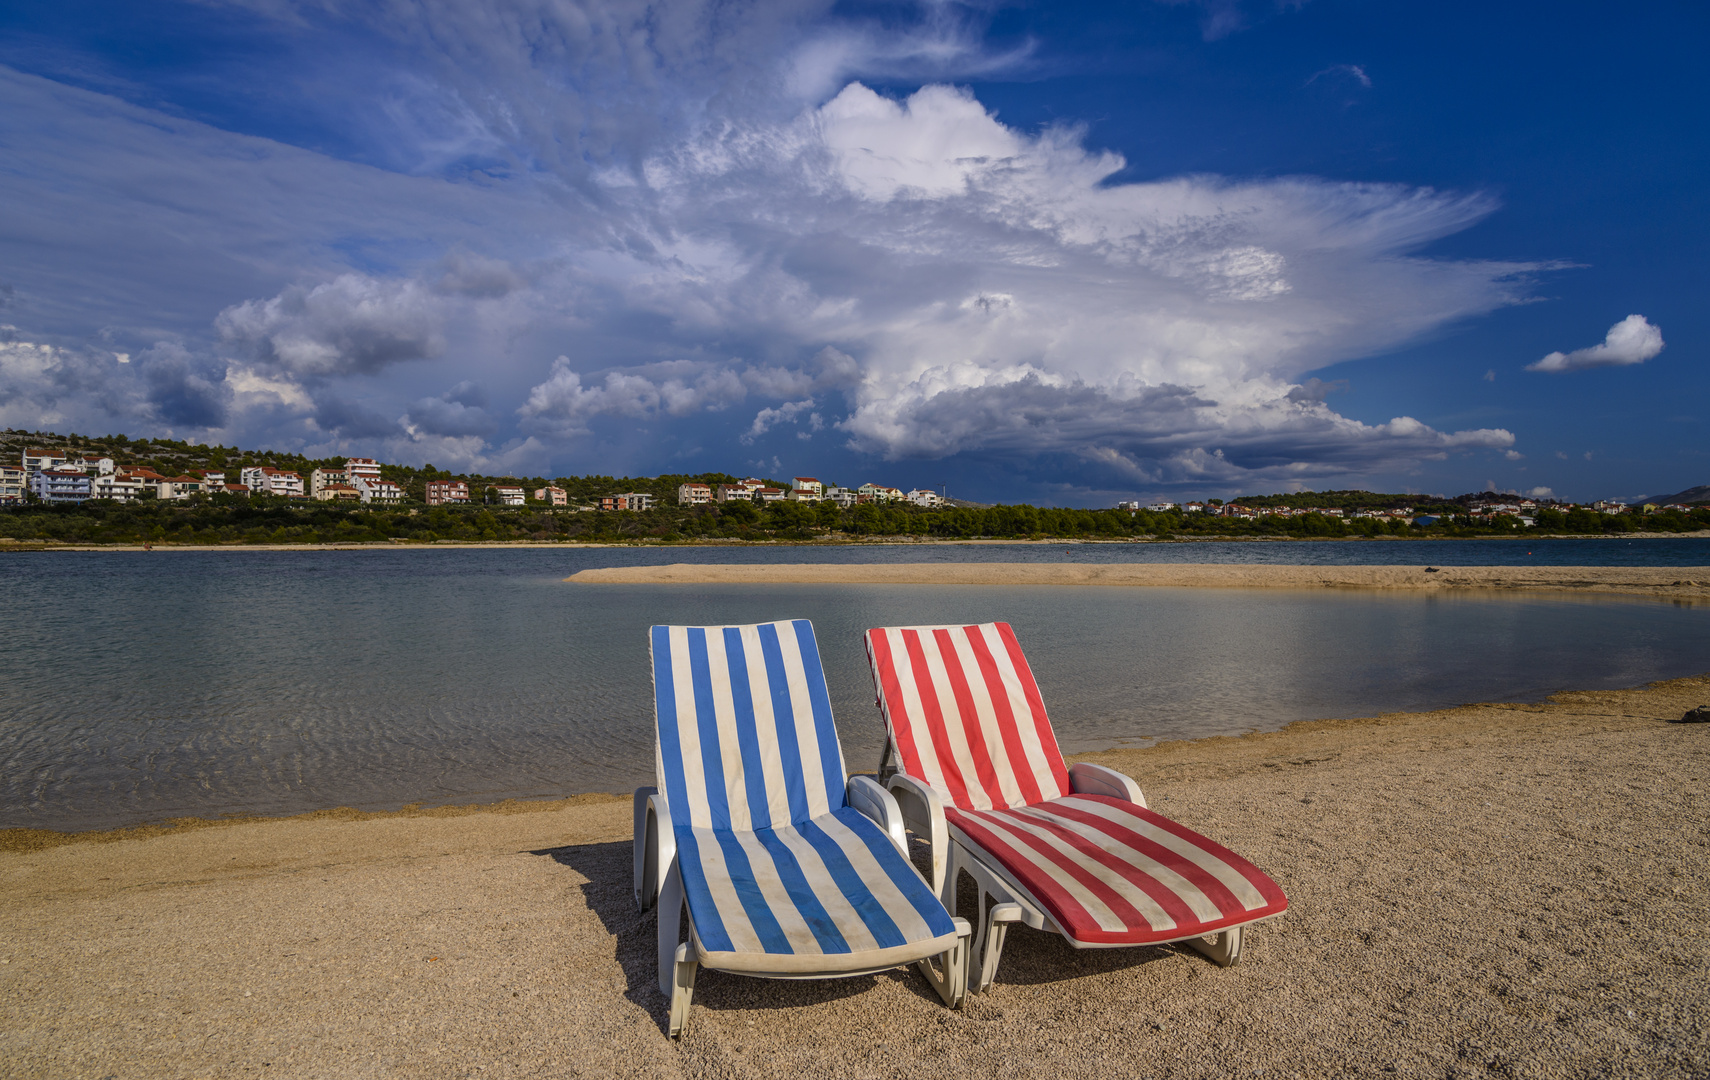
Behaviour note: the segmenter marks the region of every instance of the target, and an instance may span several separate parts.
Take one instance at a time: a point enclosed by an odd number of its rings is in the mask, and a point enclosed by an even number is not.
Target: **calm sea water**
[[[853,768],[872,768],[882,735],[859,635],[873,625],[1005,619],[1015,625],[1068,751],[1276,727],[1291,721],[1492,700],[1532,700],[1559,689],[1616,687],[1710,670],[1710,608],[1613,598],[1421,596],[1353,592],[860,586],[572,586],[560,580],[583,567],[651,562],[920,561],[1144,561],[1481,564],[1710,565],[1710,541],[1652,541],[1438,542],[934,547],[137,552],[13,554],[0,562],[0,827],[99,828],[190,814],[287,813],[339,804],[369,808],[627,790],[652,778],[652,722],[645,628],[656,622],[718,624],[805,616],[816,624],[844,749]]]

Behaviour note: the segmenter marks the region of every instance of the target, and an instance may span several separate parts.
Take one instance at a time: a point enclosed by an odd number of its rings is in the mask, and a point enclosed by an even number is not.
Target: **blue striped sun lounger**
[[[636,900],[642,911],[659,901],[659,988],[671,1000],[670,1035],[684,1029],[698,966],[763,977],[808,978],[859,975],[916,963],[949,1005],[958,1006],[966,987],[968,923],[952,917],[908,859],[901,815],[891,794],[868,777],[847,778],[811,623],[797,620],[744,626],[654,626],[651,635],[656,715],[657,788],[639,788],[635,798]],[[690,941],[679,941],[679,911],[687,908]]]

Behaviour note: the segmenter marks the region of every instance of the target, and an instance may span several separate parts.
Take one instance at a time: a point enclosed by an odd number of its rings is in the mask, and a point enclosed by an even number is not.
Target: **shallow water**
[[[1191,551],[1189,561],[1356,561],[1330,555],[1427,549],[1433,565],[1504,562],[1445,542],[1121,545],[917,547],[54,553],[0,558],[0,632],[0,827],[96,828],[183,815],[286,813],[339,804],[375,808],[628,789],[652,777],[652,725],[645,627],[658,622],[712,624],[806,616],[815,624],[850,767],[871,768],[882,736],[859,635],[873,625],[1006,619],[1017,628],[1067,751],[1276,727],[1294,720],[1435,707],[1479,700],[1533,700],[1555,690],[1609,688],[1710,670],[1710,608],[1617,598],[1107,588],[858,586],[571,586],[560,579],[587,566],[679,561],[1109,561]],[[1710,564],[1710,543],[1695,541],[1551,541],[1607,547],[1551,562],[1618,566],[1631,545],[1668,565]]]

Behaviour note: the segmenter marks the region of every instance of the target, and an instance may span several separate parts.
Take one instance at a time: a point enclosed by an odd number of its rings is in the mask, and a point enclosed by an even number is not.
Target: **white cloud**
[[[292,285],[269,300],[249,301],[224,309],[214,321],[224,343],[250,352],[255,359],[295,376],[312,378],[356,374],[374,374],[391,364],[434,356],[445,346],[440,327],[441,313],[430,292],[414,281],[383,281],[352,273],[312,287]]]
[[[1536,500],[1555,499],[1555,493],[1551,487],[1543,486],[1538,486],[1530,489],[1525,493],[1528,497]]]
[[[983,52],[977,27],[940,6],[902,32],[827,20],[818,6],[662,10],[640,2],[420,6],[399,0],[387,16],[264,2],[315,34],[350,19],[395,39],[418,64],[418,82],[400,81],[381,168],[340,161],[0,71],[0,134],[23,155],[0,179],[0,197],[66,225],[28,245],[53,264],[30,269],[66,297],[107,297],[101,310],[36,309],[56,349],[119,326],[111,347],[136,357],[167,336],[186,349],[110,402],[131,417],[223,415],[229,439],[387,444],[453,461],[529,452],[575,460],[587,440],[669,417],[647,440],[662,460],[688,444],[727,454],[745,434],[757,439],[797,403],[801,435],[829,429],[862,451],[887,457],[1058,453],[1152,475],[1312,478],[1512,445],[1502,429],[1443,432],[1408,417],[1345,418],[1324,403],[1336,382],[1307,376],[1526,297],[1533,264],[1419,258],[1414,251],[1493,212],[1492,198],[1386,184],[1190,176],[1122,184],[1123,158],[1088,147],[1079,128],[1022,131],[1004,124],[968,91],[935,84],[896,100],[844,79],[865,71],[958,71],[1025,61]],[[4,369],[0,403],[13,383],[80,416],[102,415],[83,375],[84,355],[75,344],[53,378]],[[444,387],[478,378],[482,400]]]
[[[1363,66],[1354,64],[1339,64],[1329,66],[1314,73],[1307,81],[1308,85],[1316,82],[1321,78],[1328,76],[1343,76],[1358,82],[1362,88],[1370,89],[1373,83]]]
[[[1601,367],[1635,365],[1655,357],[1664,349],[1664,343],[1660,329],[1647,321],[1643,315],[1633,314],[1611,327],[1602,344],[1565,353],[1556,350],[1525,370],[1550,373],[1560,373]]]
[[[739,441],[745,445],[751,444],[777,424],[795,422],[798,414],[812,410],[815,404],[812,398],[789,402],[775,408],[765,408],[759,411],[747,432],[740,437]],[[798,432],[799,436],[812,437],[805,432]]]

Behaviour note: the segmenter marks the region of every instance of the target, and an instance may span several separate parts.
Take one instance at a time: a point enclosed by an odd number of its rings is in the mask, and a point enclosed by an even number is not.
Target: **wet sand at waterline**
[[[1710,699],[1710,675],[1625,691],[1561,694],[1540,705],[1478,705],[1437,712],[1296,724],[1277,732],[1090,755],[1138,778],[1155,808],[1227,844],[1266,870],[1289,892],[1291,911],[1252,932],[1243,965],[1225,970],[1177,947],[1081,951],[1026,928],[1012,931],[996,988],[950,1013],[913,972],[822,982],[776,982],[703,972],[688,1033],[678,1045],[659,1033],[665,1004],[654,987],[654,920],[632,910],[629,801],[610,797],[373,815],[345,812],[102,834],[0,833],[0,1074],[7,1076],[847,1076],[1373,1075],[1436,1076],[1703,1076],[1710,1067],[1710,726],[1667,723]]]
[[[938,563],[874,564],[673,564],[584,569],[564,580],[579,584],[838,584],[1116,586],[1219,588],[1347,588],[1397,590],[1536,590],[1650,595],[1687,598],[1710,597],[1710,567],[1521,566],[1445,567],[1432,570],[1422,566],[1195,564],[1141,563],[1128,564]]]

